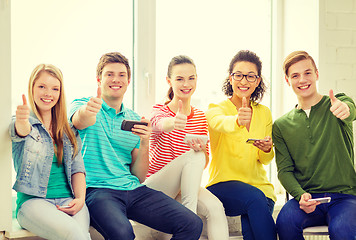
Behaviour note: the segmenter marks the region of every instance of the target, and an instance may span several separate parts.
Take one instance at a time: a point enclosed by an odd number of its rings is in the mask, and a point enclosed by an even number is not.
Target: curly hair
[[[258,75],[261,79],[261,80],[259,84],[251,95],[250,100],[256,103],[260,102],[261,101],[266,90],[266,86],[264,83],[262,75],[261,77],[262,67],[262,63],[260,59],[254,52],[247,50],[241,50],[233,57],[230,63],[228,71],[229,72],[229,76],[224,80],[222,90],[226,96],[231,96],[233,95],[233,91],[232,86],[230,83],[230,79],[229,78],[232,73],[234,67],[237,62],[243,62],[243,61],[252,63],[256,65],[257,69]]]

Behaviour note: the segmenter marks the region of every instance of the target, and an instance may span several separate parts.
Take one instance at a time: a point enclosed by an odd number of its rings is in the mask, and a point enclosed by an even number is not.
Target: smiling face
[[[318,96],[317,90],[316,83],[319,77],[318,72],[313,65],[310,59],[306,59],[295,63],[289,67],[288,72],[288,76],[284,76],[289,86],[292,86],[293,91],[294,91],[298,98],[304,98],[302,99],[312,98]]]
[[[103,69],[100,79],[98,79],[98,83],[101,87],[102,95],[103,99],[107,101],[115,101],[119,99],[122,100],[125,93],[130,82],[128,75],[126,66],[122,63],[108,63]]]
[[[245,96],[247,100],[249,100],[252,94],[260,83],[261,79],[260,77],[257,78],[255,82],[248,82],[245,76],[239,81],[234,80],[234,79],[231,75],[229,78],[233,91],[233,98],[236,98],[241,99]],[[232,73],[247,75],[256,75],[257,77],[258,73],[257,66],[253,63],[245,61],[243,61],[235,63]]]
[[[184,64],[180,64],[173,66],[171,76],[166,78],[168,83],[172,88],[174,94],[174,98],[183,100],[190,99],[196,88],[197,80],[196,70],[194,65],[185,63]]]
[[[43,116],[46,113],[50,112],[52,108],[53,107],[57,104],[60,94],[61,90],[60,86],[60,81],[56,78],[46,72],[42,72],[39,77],[35,82],[33,86],[33,97],[34,101],[39,113]]]

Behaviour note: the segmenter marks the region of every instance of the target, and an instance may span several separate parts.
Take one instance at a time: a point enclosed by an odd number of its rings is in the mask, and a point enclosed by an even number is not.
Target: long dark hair
[[[184,64],[190,64],[194,66],[195,69],[196,67],[192,59],[187,56],[183,55],[179,55],[172,58],[168,66],[167,77],[170,78],[171,78],[172,72],[173,67],[177,65]],[[164,103],[167,104],[173,100],[174,95],[172,87],[170,87],[167,93],[167,101]]]

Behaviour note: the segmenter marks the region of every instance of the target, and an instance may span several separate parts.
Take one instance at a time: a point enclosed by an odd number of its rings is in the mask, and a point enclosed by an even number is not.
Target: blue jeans
[[[330,240],[356,240],[356,196],[346,194],[332,193],[325,193],[323,194],[311,194],[313,198],[326,197],[331,197],[331,203],[319,204],[316,208],[314,212],[308,214],[299,208],[299,202],[294,199],[289,200],[282,208],[277,218],[277,228],[280,240],[287,240],[291,239],[296,240],[303,240],[303,229],[309,227],[313,226],[328,225]]]
[[[197,215],[173,199],[158,191],[143,186],[133,190],[125,191],[101,188],[88,188],[86,202],[89,209],[91,221],[91,225],[95,227],[102,235],[106,239],[123,239],[127,240],[136,238],[131,225],[129,219],[133,220],[150,227],[163,232],[173,234],[172,239],[179,239],[183,240],[194,239],[199,239],[202,229],[202,221]]]
[[[239,181],[228,181],[226,182],[221,182],[208,187],[207,189],[217,196],[223,204],[227,216],[237,216],[241,215],[242,231],[244,240],[277,240],[276,227],[272,215],[274,204],[273,200],[267,198],[262,191],[255,187]]]
[[[57,209],[56,205],[66,205],[74,199],[72,198],[59,198],[55,199],[31,198],[22,204],[18,212],[17,219],[21,227],[22,227],[43,238],[52,240],[56,239],[61,240],[65,239],[78,240],[86,240],[90,239],[89,230],[89,213],[87,207],[84,205],[82,209],[78,213],[73,216],[71,216]]]

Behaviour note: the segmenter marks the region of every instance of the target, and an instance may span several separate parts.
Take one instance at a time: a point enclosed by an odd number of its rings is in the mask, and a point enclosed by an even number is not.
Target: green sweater
[[[272,129],[272,135],[275,147],[276,160],[278,171],[278,178],[286,190],[295,198],[299,200],[301,195],[306,192],[311,193],[340,193],[356,195],[356,173],[354,167],[353,134],[352,123],[356,118],[356,111],[355,104],[352,99],[344,94],[337,94],[336,97],[347,104],[350,109],[350,115],[346,120],[341,120],[335,117],[330,110],[331,105],[329,96],[324,96],[316,105],[312,106],[309,117],[300,109],[294,109],[288,113],[276,120]]]

